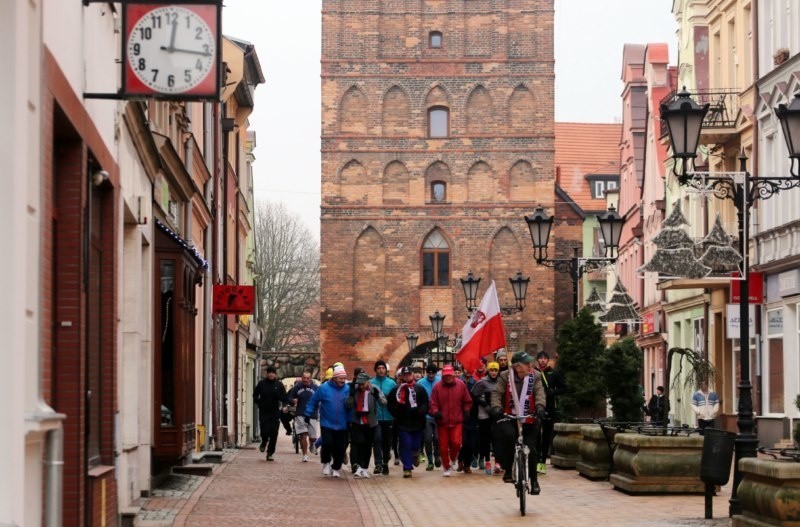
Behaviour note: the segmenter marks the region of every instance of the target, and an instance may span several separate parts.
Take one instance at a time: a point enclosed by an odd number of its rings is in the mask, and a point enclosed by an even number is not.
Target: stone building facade
[[[539,203],[554,213],[554,105],[553,0],[323,0],[322,64],[321,357],[323,367],[340,360],[350,367],[383,358],[395,367],[407,353],[406,333],[419,332],[419,346],[431,344],[429,316],[437,310],[445,316],[445,332],[457,334],[468,317],[460,281],[470,270],[481,279],[479,299],[493,278],[497,283],[501,305],[514,305],[509,279],[519,270],[531,279],[526,310],[505,318],[509,349],[554,349],[554,271],[535,263],[524,217]],[[561,251],[553,246],[551,257]]]

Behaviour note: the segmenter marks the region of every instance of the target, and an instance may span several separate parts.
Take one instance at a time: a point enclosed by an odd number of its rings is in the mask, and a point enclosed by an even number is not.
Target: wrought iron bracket
[[[559,272],[567,274],[574,275],[578,278],[582,277],[586,272],[598,271],[602,270],[616,262],[616,258],[609,258],[591,257],[587,258],[581,257],[576,258],[536,259],[537,264],[553,268]]]

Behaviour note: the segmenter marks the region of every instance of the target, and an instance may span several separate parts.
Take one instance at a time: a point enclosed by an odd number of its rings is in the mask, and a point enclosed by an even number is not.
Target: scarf
[[[359,393],[356,398],[356,413],[360,424],[368,424],[369,404],[369,400],[368,398],[371,393],[367,390]]]
[[[532,413],[532,409],[535,408],[535,400],[533,390],[535,379],[533,372],[526,376],[523,382],[522,391],[525,395],[524,400],[520,400],[517,395],[514,384],[515,374],[513,370],[509,370],[509,379],[506,396],[506,413],[512,415],[532,415],[524,420],[525,425],[534,423],[535,419]]]
[[[417,408],[417,400],[415,390],[414,388],[415,384],[413,380],[411,382],[402,384],[399,389],[397,396],[397,400],[399,404],[405,404],[407,399],[411,408]]]

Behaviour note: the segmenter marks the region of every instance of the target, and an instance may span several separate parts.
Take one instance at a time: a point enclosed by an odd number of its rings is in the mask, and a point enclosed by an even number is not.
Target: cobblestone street
[[[704,499],[699,495],[632,496],[613,490],[609,483],[588,481],[575,472],[550,469],[540,480],[543,494],[528,499],[528,516],[520,518],[512,486],[502,484],[499,476],[487,476],[482,473],[455,474],[450,478],[443,478],[440,469],[430,472],[417,469],[412,479],[403,479],[401,470],[393,470],[388,477],[374,476],[367,480],[355,480],[347,469],[343,480],[322,477],[318,456],[311,456],[309,463],[302,463],[300,455],[294,454],[288,437],[280,436],[276,460],[270,463],[253,445],[230,453],[210,477],[175,476],[167,482],[172,489],[159,488],[151,498],[143,499],[135,525],[142,527],[178,527],[287,525],[311,521],[316,525],[353,527],[482,525],[503,526],[541,524],[549,527],[599,525],[626,526],[729,526],[731,522],[727,515],[730,487],[725,487],[714,500],[715,520],[704,520]]]

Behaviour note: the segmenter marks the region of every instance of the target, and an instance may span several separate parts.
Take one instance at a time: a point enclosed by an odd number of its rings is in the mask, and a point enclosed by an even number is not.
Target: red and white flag
[[[498,300],[495,283],[493,280],[485,293],[478,308],[462,329],[462,346],[455,358],[462,364],[464,368],[473,371],[480,366],[480,358],[506,346],[505,332]]]

